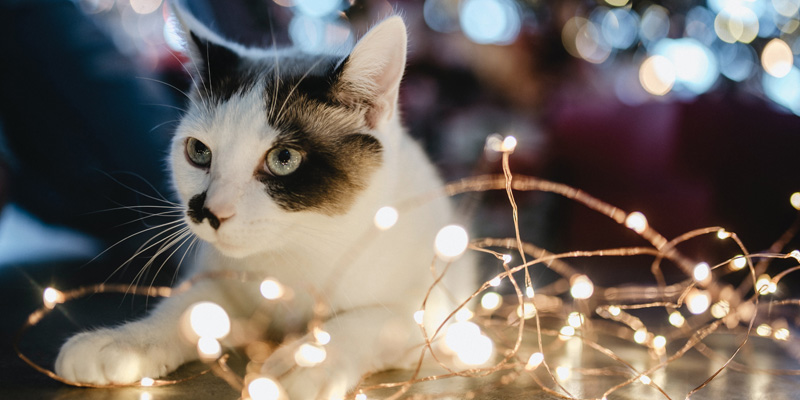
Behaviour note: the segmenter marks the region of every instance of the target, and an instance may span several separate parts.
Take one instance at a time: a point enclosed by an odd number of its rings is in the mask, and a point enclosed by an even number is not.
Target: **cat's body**
[[[274,278],[298,295],[294,306],[311,309],[308,293],[316,293],[330,308],[330,318],[322,326],[331,336],[326,361],[314,367],[294,368],[294,347],[314,338],[305,337],[276,351],[265,363],[264,374],[279,378],[291,399],[340,398],[366,372],[405,366],[418,355],[422,339],[413,317],[434,279],[430,271],[435,233],[454,220],[448,199],[440,197],[401,212],[396,226],[380,232],[372,222],[378,208],[436,191],[443,184],[419,146],[403,130],[397,112],[397,93],[405,62],[405,26],[398,16],[386,20],[367,34],[347,57],[304,55],[293,50],[254,50],[227,43],[184,14],[183,23],[190,39],[197,76],[189,110],[176,131],[170,162],[176,189],[187,208],[185,221],[203,242],[192,273],[214,270],[248,271]],[[202,281],[183,294],[164,300],[147,318],[118,327],[79,334],[65,344],[56,363],[56,372],[70,380],[102,384],[135,382],[143,377],[163,376],[183,363],[197,358],[196,346],[183,336],[178,322],[188,306],[203,299],[218,303],[235,317],[246,317],[266,301],[259,293],[257,282]],[[444,284],[460,300],[473,289],[473,268],[468,261],[450,273]],[[426,306],[426,323],[431,329],[454,307],[443,290],[435,290]]]

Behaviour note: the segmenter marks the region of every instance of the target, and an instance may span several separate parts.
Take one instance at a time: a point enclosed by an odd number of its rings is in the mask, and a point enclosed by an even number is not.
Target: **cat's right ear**
[[[169,5],[179,24],[181,35],[185,43],[186,51],[194,67],[189,70],[208,86],[212,85],[214,81],[219,81],[234,73],[241,62],[240,54],[243,50],[242,46],[228,41],[209,29],[202,23],[197,20],[188,8],[187,1],[173,0]]]

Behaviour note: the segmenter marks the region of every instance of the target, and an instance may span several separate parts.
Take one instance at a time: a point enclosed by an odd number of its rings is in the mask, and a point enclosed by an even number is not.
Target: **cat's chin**
[[[225,256],[238,259],[245,258],[249,256],[253,255],[259,252],[258,250],[248,246],[241,246],[229,244],[222,241],[215,241],[217,242],[211,243],[215,249]]]

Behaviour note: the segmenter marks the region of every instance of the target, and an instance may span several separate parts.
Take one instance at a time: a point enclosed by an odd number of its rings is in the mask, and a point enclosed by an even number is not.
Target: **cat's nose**
[[[231,207],[224,207],[226,208],[214,209],[206,208],[205,215],[213,229],[217,230],[221,224],[235,215],[235,210]]]

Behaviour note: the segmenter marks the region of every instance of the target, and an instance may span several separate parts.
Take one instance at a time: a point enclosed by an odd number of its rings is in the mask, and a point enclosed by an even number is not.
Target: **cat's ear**
[[[340,94],[340,99],[346,101],[366,102],[368,109],[366,115],[367,122],[370,127],[376,128],[390,119],[396,111],[400,82],[405,68],[406,58],[407,37],[405,24],[401,17],[394,16],[385,20],[370,30],[356,45],[343,64],[340,81],[343,85]]]
[[[194,67],[190,71],[205,83],[209,83],[216,79],[223,79],[234,72],[242,61],[240,45],[227,41],[197,20],[187,8],[183,1],[177,0],[170,2],[172,11],[178,21],[183,39],[186,45],[186,51]]]

